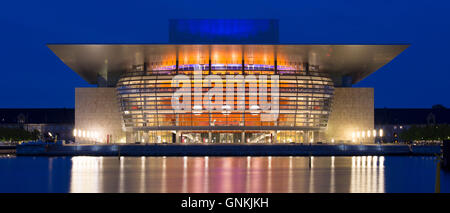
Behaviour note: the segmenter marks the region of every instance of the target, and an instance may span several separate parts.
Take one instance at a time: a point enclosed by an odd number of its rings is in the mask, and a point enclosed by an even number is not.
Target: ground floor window
[[[238,143],[236,144],[243,143],[255,144],[262,143],[302,143],[306,144],[310,142],[314,141],[314,135],[312,131],[244,131],[246,132],[238,131],[177,131],[139,131],[134,133],[136,142],[145,143],[170,143],[193,144],[207,144],[222,143],[227,144]]]

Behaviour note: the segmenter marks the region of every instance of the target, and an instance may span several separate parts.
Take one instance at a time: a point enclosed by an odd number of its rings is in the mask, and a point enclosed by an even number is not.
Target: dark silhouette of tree
[[[437,105],[433,105],[432,108],[433,109],[446,109],[446,107],[440,104],[435,104]]]
[[[450,125],[446,124],[439,124],[441,125],[436,125],[416,126],[412,126],[408,129],[401,132],[399,135],[401,139],[408,142],[422,140],[440,140],[450,139]]]
[[[38,130],[34,130],[33,132],[29,132],[21,128],[0,128],[0,141],[8,141],[13,142],[24,141],[37,140],[40,134]]]

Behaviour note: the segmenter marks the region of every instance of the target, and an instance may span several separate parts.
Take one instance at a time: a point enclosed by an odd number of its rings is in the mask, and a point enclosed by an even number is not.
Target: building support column
[[[310,144],[310,131],[306,131],[305,134],[306,132],[305,137],[306,144]]]
[[[274,67],[274,71],[275,75],[278,75],[278,67],[276,57],[275,55]]]
[[[176,50],[176,73],[178,76],[179,72],[179,48],[177,45]]]
[[[212,141],[212,132],[210,129],[208,132],[208,143],[211,143]]]
[[[277,143],[277,131],[273,131],[271,132],[272,136],[271,141],[272,139],[271,143]]]
[[[316,143],[315,139],[314,134],[315,136],[314,131],[310,131],[310,132],[309,136],[310,134],[309,139],[311,144],[311,140],[313,144],[315,141]]]
[[[182,143],[181,142],[181,131],[177,130],[179,131],[176,131],[176,144]]]

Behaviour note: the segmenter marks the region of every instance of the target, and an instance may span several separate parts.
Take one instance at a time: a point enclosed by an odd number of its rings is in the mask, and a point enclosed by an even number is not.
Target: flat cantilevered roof
[[[344,45],[340,44],[336,45],[297,44],[255,45],[250,44],[240,45],[213,45],[207,44],[203,45],[147,44],[49,44],[48,47],[68,66],[88,82],[92,84],[97,84],[97,76],[103,73],[108,73],[108,75],[117,76],[137,64],[150,63],[155,61],[174,60],[178,57],[179,59],[189,57],[211,58],[224,56],[225,57],[263,58],[268,61],[272,61],[276,58],[279,61],[286,61],[319,65],[321,71],[327,72],[333,77],[351,76],[353,85],[383,66],[393,59],[409,46],[408,44],[390,45],[358,45],[354,44]]]

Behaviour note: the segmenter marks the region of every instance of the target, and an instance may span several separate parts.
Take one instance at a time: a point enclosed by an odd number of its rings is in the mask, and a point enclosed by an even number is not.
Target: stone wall
[[[119,105],[117,102],[116,92],[115,88],[75,88],[75,129],[94,132],[98,132],[100,139],[104,142],[106,142],[106,135],[111,135],[112,142],[125,142],[125,133],[122,129],[122,119],[119,110]],[[76,142],[88,142],[93,140],[83,137],[77,137]]]
[[[335,88],[335,93],[332,106],[332,111],[329,118],[327,129],[325,132],[326,138],[330,142],[332,138],[337,142],[341,141],[350,142],[352,141],[352,132],[365,131],[366,136],[364,140],[358,140],[354,142],[359,143],[359,142],[368,143],[373,143],[375,138],[371,137],[367,138],[367,130],[374,130],[374,88]]]

